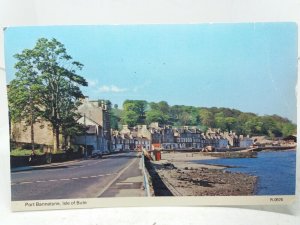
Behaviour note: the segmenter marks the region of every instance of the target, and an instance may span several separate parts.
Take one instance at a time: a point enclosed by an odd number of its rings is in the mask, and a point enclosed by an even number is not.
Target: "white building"
[[[242,137],[240,140],[240,147],[244,147],[247,148],[253,145],[253,143],[254,143],[252,139],[248,137]]]
[[[225,138],[221,138],[219,139],[218,140],[218,146],[216,147],[221,148],[227,148],[228,146],[228,140]]]

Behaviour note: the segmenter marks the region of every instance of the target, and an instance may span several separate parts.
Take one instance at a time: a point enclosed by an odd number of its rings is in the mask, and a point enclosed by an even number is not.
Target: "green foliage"
[[[10,152],[10,156],[30,156],[32,154],[32,150],[24,149],[20,148],[16,148],[18,149],[15,149]],[[37,155],[43,155],[45,154],[43,150],[42,149],[38,149],[33,152]],[[64,151],[60,150],[59,150],[54,153],[51,154],[61,154],[65,153]]]
[[[32,112],[30,120],[34,122],[39,117],[51,123],[56,142],[53,148],[58,149],[59,143],[59,133],[62,132],[65,136],[73,134],[81,129],[76,123],[76,111],[78,104],[78,99],[83,96],[79,86],[87,86],[87,81],[76,72],[82,69],[83,65],[77,61],[73,61],[71,56],[67,54],[67,52],[63,44],[54,39],[49,40],[45,38],[40,38],[37,42],[33,49],[24,49],[21,54],[16,54],[15,57],[18,60],[15,66],[16,70],[16,78],[10,83],[9,94],[10,113],[13,120],[28,120],[28,111]],[[22,112],[22,108],[27,109]]]
[[[215,127],[214,121],[214,117],[212,112],[207,109],[203,108],[201,109],[199,109],[199,114],[202,126],[203,125],[209,127]]]
[[[16,54],[15,57],[18,61],[15,65],[15,69],[17,70],[15,79],[11,81],[8,91],[8,97],[10,113],[10,117],[13,122],[18,122],[23,121],[29,126],[30,124],[31,137],[32,151],[34,151],[34,124],[37,120],[41,113],[41,104],[40,106],[41,91],[43,88],[42,82],[34,68],[32,64],[34,60],[29,56],[35,53],[31,50],[26,49],[20,54]]]
[[[110,124],[112,129],[117,130],[119,129],[119,126],[120,118],[115,115],[113,114],[115,113],[111,113],[110,116]]]
[[[169,118],[168,114],[162,113],[161,111],[157,110],[151,110],[146,112],[146,120],[147,124],[149,124],[153,122],[158,122],[160,124],[168,124],[168,120]]]
[[[163,101],[157,103],[153,102],[148,103],[144,101],[126,100],[123,105],[123,111],[118,109],[118,114],[116,116],[122,124],[126,124],[130,126],[135,126],[144,122],[142,118],[146,117],[144,121],[148,124],[152,122],[158,122],[161,124],[179,126],[189,125],[190,126],[196,126],[200,128],[204,131],[208,128],[219,128],[224,131],[233,131],[245,135],[265,135],[271,137],[278,137],[291,135],[296,133],[296,126],[287,119],[277,115],[267,116],[259,116],[253,113],[245,113],[235,109],[211,107],[211,108],[198,107],[179,105],[169,106],[167,102]]]
[[[143,100],[125,100],[123,104],[122,123],[131,126],[138,124],[144,124],[145,122],[146,117],[145,115],[147,104],[147,102]]]
[[[296,125],[295,125],[291,123],[280,123],[279,125],[281,128],[282,136],[286,137],[287,136],[292,135],[296,133]]]
[[[10,153],[11,156],[30,156],[32,154],[32,150],[22,149],[23,148],[19,148],[12,150]],[[35,154],[40,155],[44,154],[43,150],[35,150]]]
[[[161,124],[168,124],[170,120],[169,111],[170,113],[170,108],[167,102],[163,101],[156,103],[153,102],[149,103],[149,108],[147,112],[146,113],[146,123],[149,124],[153,122],[158,122]]]
[[[200,124],[200,117],[198,108],[190,106],[176,105],[170,107],[170,122],[175,125],[177,126],[188,125],[195,125],[195,126]]]
[[[130,111],[124,111],[122,116],[122,120],[123,124],[126,124],[130,126],[131,127],[132,127],[136,125],[140,123],[138,123],[139,119],[139,114],[133,111],[129,110]]]

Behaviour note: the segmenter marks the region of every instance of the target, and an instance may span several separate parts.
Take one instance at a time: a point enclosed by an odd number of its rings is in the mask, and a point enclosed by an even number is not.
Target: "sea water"
[[[289,150],[287,151],[266,151],[258,153],[257,158],[237,158],[202,160],[196,161],[202,164],[213,164],[229,166],[233,166],[236,168],[230,168],[226,169],[226,171],[247,173],[248,174],[258,176],[258,181],[257,186],[256,195],[295,195],[296,169],[296,150]]]

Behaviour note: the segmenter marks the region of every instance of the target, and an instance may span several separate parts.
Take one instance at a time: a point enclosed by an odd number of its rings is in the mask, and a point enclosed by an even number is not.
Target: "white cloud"
[[[97,86],[98,82],[98,80],[87,79],[88,85],[88,86],[93,87]]]
[[[148,80],[146,81],[142,84],[135,86],[132,90],[133,92],[137,92],[142,89],[146,87],[152,83],[150,82],[152,81]]]
[[[114,85],[106,86],[108,85],[104,85],[102,86],[98,89],[100,93],[101,92],[104,93],[111,92],[118,93],[127,91],[127,89],[125,88],[121,88]]]

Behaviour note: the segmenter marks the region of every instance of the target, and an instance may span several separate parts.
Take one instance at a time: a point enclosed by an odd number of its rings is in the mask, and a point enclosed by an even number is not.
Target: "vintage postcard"
[[[262,204],[287,204],[292,202],[295,196],[297,135],[296,114],[296,93],[298,53],[297,48],[297,25],[293,23],[239,23],[235,24],[141,25],[63,26],[31,27],[9,27],[5,29],[5,56],[10,128],[11,194],[13,211],[121,206],[237,205]]]

